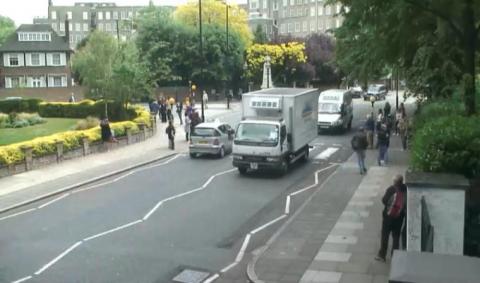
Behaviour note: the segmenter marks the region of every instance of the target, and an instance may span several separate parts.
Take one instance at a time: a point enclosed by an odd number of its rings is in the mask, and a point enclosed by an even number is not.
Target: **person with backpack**
[[[385,262],[390,234],[392,234],[393,243],[392,244],[392,254],[394,249],[399,249],[401,230],[406,211],[407,188],[403,181],[403,175],[396,175],[393,180],[393,185],[388,188],[387,189],[382,199],[382,203],[384,204],[384,209],[382,213],[381,247],[375,259],[379,261]]]
[[[367,170],[365,164],[365,152],[368,146],[367,135],[366,137],[365,131],[363,127],[361,127],[358,132],[353,137],[351,141],[351,145],[353,150],[354,150],[357,155],[360,172],[361,175],[367,172]]]
[[[174,139],[175,137],[175,133],[176,133],[175,129],[173,125],[173,121],[171,120],[170,120],[167,128],[166,129],[166,133],[168,137],[169,143],[169,148],[173,150],[175,149]]]

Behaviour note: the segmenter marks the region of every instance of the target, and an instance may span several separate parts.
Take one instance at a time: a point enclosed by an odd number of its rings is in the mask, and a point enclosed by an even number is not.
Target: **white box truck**
[[[274,169],[286,173],[290,164],[300,159],[308,159],[309,145],[317,136],[318,89],[284,88],[272,88],[243,94],[242,101],[242,120],[237,127],[233,147],[233,166],[237,167],[240,173],[243,174],[250,170]]]

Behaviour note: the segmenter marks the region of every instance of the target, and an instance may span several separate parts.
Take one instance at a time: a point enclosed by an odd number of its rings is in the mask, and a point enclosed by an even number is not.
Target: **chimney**
[[[69,23],[68,14],[65,14],[65,39],[68,44],[70,44],[70,34]]]

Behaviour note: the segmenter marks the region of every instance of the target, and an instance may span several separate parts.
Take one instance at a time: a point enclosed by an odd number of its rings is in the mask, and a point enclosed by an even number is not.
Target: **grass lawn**
[[[46,136],[56,133],[71,130],[79,119],[59,118],[45,118],[48,122],[41,124],[39,124],[22,128],[15,128],[17,129],[8,128],[0,129],[0,145],[6,145],[23,141],[30,140],[37,137]]]

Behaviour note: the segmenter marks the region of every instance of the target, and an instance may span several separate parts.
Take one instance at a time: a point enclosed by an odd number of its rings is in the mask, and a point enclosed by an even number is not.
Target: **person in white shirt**
[[[203,95],[202,97],[205,109],[209,107],[207,107],[208,101],[208,93],[205,91],[203,91]]]

